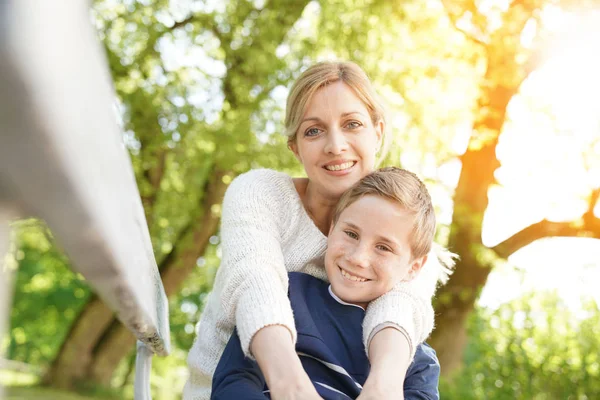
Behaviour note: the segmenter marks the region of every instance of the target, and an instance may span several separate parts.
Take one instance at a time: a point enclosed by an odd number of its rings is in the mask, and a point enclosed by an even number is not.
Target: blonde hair
[[[346,61],[344,62],[323,62],[315,64],[302,73],[293,85],[287,98],[285,124],[285,132],[288,137],[288,143],[294,142],[304,114],[309,103],[316,91],[330,84],[341,81],[353,90],[357,96],[364,104],[369,112],[372,121],[374,125],[381,121],[385,122],[385,110],[366,73],[357,64]],[[379,158],[381,160],[387,151],[387,142],[384,128]]]
[[[410,240],[412,259],[423,257],[430,252],[436,227],[436,219],[434,210],[428,190],[419,178],[412,172],[396,167],[386,167],[375,171],[367,175],[344,193],[338,203],[333,218],[333,224],[336,224],[342,212],[361,197],[369,195],[373,195],[392,200],[414,215],[412,233]]]

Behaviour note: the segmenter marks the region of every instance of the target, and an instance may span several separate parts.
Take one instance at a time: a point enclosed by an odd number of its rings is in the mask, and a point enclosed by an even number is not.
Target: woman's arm
[[[303,400],[321,399],[303,368],[295,350],[289,331],[285,327],[278,325],[272,325],[264,328],[254,335],[251,344],[251,350],[265,378],[273,399],[294,399]]]
[[[431,302],[438,280],[444,280],[453,264],[453,257],[447,251],[438,247],[430,255],[422,270],[412,281],[400,283],[390,292],[373,301],[369,304],[363,325],[363,337],[372,368],[364,389],[359,399],[364,400],[374,398],[398,398],[398,393],[403,393],[402,386],[408,368],[414,356],[416,346],[427,338],[433,329],[434,316]]]
[[[215,280],[214,290],[218,290],[218,295],[223,313],[231,325],[236,325],[243,353],[250,357],[250,343],[254,335],[263,328],[273,325],[280,325],[286,327],[294,345],[296,338],[296,333],[291,306],[287,296],[288,286],[288,279],[282,247],[282,238],[285,233],[283,228],[286,204],[280,204],[286,201],[276,183],[278,177],[274,171],[260,170],[249,172],[240,176],[233,181],[227,191],[223,202],[221,226],[221,235],[222,261]]]
[[[292,311],[288,296],[288,278],[282,246],[284,236],[293,229],[288,220],[290,213],[290,203],[296,196],[290,196],[289,182],[282,181],[282,175],[273,171],[263,170],[250,172],[239,177],[231,184],[224,199],[221,229],[223,258],[215,283],[219,290],[219,298],[224,315],[236,325],[242,350],[245,355],[256,358],[274,399],[319,398],[312,384],[303,369],[295,350],[296,333]]]
[[[412,357],[410,345],[406,337],[397,329],[388,327],[381,330],[375,335],[371,341],[369,352],[369,356],[371,364],[371,370],[358,400],[403,399],[404,385],[405,376]]]
[[[439,400],[439,392],[438,388],[440,372],[439,362],[433,349],[425,344],[418,345],[414,360],[408,365],[404,365],[399,362],[395,363],[384,353],[390,350],[397,354],[405,355],[401,360],[408,360],[409,350],[406,340],[401,340],[399,331],[392,328],[386,328],[376,335],[372,341],[370,352],[371,358],[376,365],[369,376],[358,399],[363,400],[388,399],[423,400]]]

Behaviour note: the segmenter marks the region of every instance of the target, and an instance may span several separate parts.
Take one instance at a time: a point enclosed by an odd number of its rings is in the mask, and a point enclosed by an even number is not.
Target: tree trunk
[[[92,352],[96,343],[101,337],[106,328],[110,325],[113,319],[113,313],[104,304],[101,300],[94,296],[86,305],[72,326],[55,359],[48,370],[43,380],[44,384],[64,389],[72,389],[77,381],[83,379],[87,375],[88,367],[91,361]]]
[[[462,164],[461,173],[454,197],[454,210],[448,246],[451,250],[459,255],[461,259],[448,283],[439,290],[435,307],[437,316],[436,327],[429,342],[436,350],[444,375],[449,375],[460,366],[466,342],[466,322],[484,285],[491,270],[490,257],[485,256],[485,251],[491,251],[482,244],[482,228],[484,215],[489,203],[488,190],[495,181],[494,172],[500,166],[495,153],[498,139],[504,123],[507,105],[519,87],[506,87],[493,81],[493,77],[497,76],[494,63],[490,59],[478,103],[478,117],[475,122],[467,151],[461,158]]]

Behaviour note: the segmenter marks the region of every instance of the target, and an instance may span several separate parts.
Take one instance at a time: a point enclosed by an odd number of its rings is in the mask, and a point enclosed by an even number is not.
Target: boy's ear
[[[406,278],[404,279],[408,281],[414,279],[415,277],[427,261],[428,257],[428,255],[423,256],[417,259],[413,260],[409,270]]]

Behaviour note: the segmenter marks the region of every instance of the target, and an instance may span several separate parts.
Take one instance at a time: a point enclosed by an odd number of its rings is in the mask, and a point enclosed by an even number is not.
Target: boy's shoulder
[[[411,375],[414,373],[421,373],[426,369],[439,372],[440,366],[438,358],[435,350],[427,343],[423,342],[416,347],[415,355],[407,373],[407,375]]]
[[[437,363],[438,361],[436,352],[428,343],[424,342],[417,346],[415,357],[415,358],[419,356],[422,357],[435,360]]]

